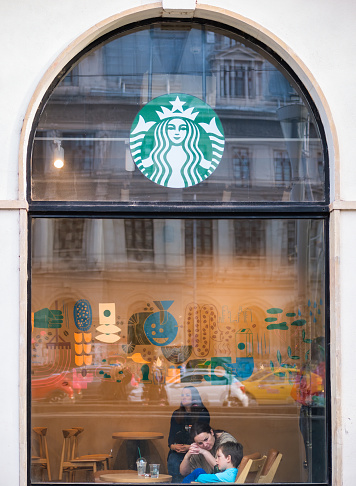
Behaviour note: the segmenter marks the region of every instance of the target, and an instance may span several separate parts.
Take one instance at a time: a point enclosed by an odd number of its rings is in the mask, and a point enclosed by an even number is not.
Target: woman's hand
[[[202,450],[196,443],[192,443],[189,447],[189,453],[192,455],[200,454]]]
[[[171,448],[171,450],[176,452],[179,453],[186,453],[189,449],[190,446],[187,444],[172,444],[170,448]]]

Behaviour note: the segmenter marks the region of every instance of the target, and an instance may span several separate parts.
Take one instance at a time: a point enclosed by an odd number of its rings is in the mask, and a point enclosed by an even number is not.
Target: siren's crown
[[[193,113],[194,107],[189,108],[186,110],[183,109],[183,105],[186,102],[181,102],[178,95],[174,101],[169,102],[173,105],[171,110],[161,105],[162,112],[156,111],[157,114],[161,120],[169,118],[177,118],[175,117],[183,118],[187,118],[194,121],[199,112]]]

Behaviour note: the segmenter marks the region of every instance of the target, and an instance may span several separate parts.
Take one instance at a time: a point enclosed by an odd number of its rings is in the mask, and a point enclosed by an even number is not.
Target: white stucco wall
[[[356,5],[352,0],[298,0],[271,0],[267,2],[259,0],[212,0],[197,6],[197,13],[216,20],[227,19],[230,11],[235,18],[232,23],[256,35],[284,56],[308,87],[320,111],[326,130],[331,158],[333,189],[337,207],[346,208],[340,218],[341,238],[340,254],[331,254],[332,271],[337,280],[332,279],[332,324],[337,330],[332,336],[332,348],[340,351],[338,357],[338,370],[333,370],[332,390],[336,405],[341,398],[342,407],[333,409],[334,425],[334,484],[352,485],[354,474],[353,456],[356,451],[356,392],[353,383],[353,364],[355,329],[353,322],[353,281],[356,270],[356,259],[354,255],[354,237],[356,220],[356,166],[354,162],[353,131],[356,115],[356,68],[353,61],[356,44],[354,29]],[[1,170],[0,185],[0,282],[2,293],[2,338],[0,342],[0,354],[7,370],[2,375],[3,384],[0,405],[0,418],[4,439],[0,445],[1,484],[12,485],[25,484],[25,470],[19,476],[19,425],[25,423],[25,410],[19,398],[24,389],[26,379],[19,365],[20,339],[20,331],[23,338],[26,301],[20,302],[20,295],[24,295],[26,267],[20,275],[20,217],[15,200],[23,198],[23,172],[25,157],[18,157],[22,145],[26,143],[33,115],[42,95],[61,65],[66,62],[98,33],[104,29],[105,19],[117,16],[127,8],[127,2],[120,0],[63,0],[56,2],[45,0],[0,0],[0,35],[2,39],[2,59],[0,99]],[[131,20],[158,15],[162,11],[160,2],[132,0],[130,4]],[[338,317],[339,294],[340,296],[341,321]],[[27,117],[22,138],[21,131],[26,113]],[[25,209],[20,209],[24,222]],[[20,373],[20,381],[15,380]]]

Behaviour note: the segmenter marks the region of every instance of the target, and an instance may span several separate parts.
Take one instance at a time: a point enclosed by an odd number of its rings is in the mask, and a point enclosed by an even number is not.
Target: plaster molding
[[[333,201],[329,206],[330,211],[341,210],[355,211],[356,209],[356,201],[352,201],[336,200],[338,201]]]
[[[163,16],[182,17],[189,18],[193,17],[196,6],[196,0],[180,0],[178,3],[177,0],[162,0],[162,5],[164,13]]]
[[[25,200],[0,200],[0,210],[20,210],[22,209],[28,211],[28,202]]]

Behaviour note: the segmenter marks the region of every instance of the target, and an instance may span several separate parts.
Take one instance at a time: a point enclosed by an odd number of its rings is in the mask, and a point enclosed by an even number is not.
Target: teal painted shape
[[[272,314],[279,314],[283,312],[283,310],[279,308],[271,308],[267,310],[267,313]]]
[[[289,328],[286,322],[282,322],[282,323],[271,324],[267,326],[267,329],[270,330],[288,330]]]
[[[286,313],[286,316],[289,317],[295,317],[296,315],[296,313]]]
[[[270,360],[270,365],[271,371],[274,371],[274,365],[273,361]]]
[[[293,360],[297,360],[301,358],[298,356],[291,356],[290,358]]]
[[[279,350],[277,352],[277,360],[279,364],[280,366],[281,364],[281,354]]]
[[[34,327],[37,328],[44,328],[42,329],[49,328],[53,329],[56,328],[61,328],[63,321],[63,315],[61,310],[49,310],[48,308],[44,308],[34,313]]]
[[[289,358],[291,358],[291,348],[292,347],[288,346],[287,353]]]
[[[265,318],[265,322],[273,322],[277,321],[277,318],[273,318],[275,317],[271,318]]]
[[[211,371],[210,376],[204,375],[204,379],[211,382],[215,385],[222,385],[231,384],[232,379],[231,372],[231,357],[211,357]],[[222,367],[228,371],[225,376],[219,376],[215,374],[215,369],[218,367]]]
[[[305,325],[306,324],[306,320],[302,319],[298,319],[300,320],[293,321],[291,324],[292,326],[296,326],[300,327]]]

